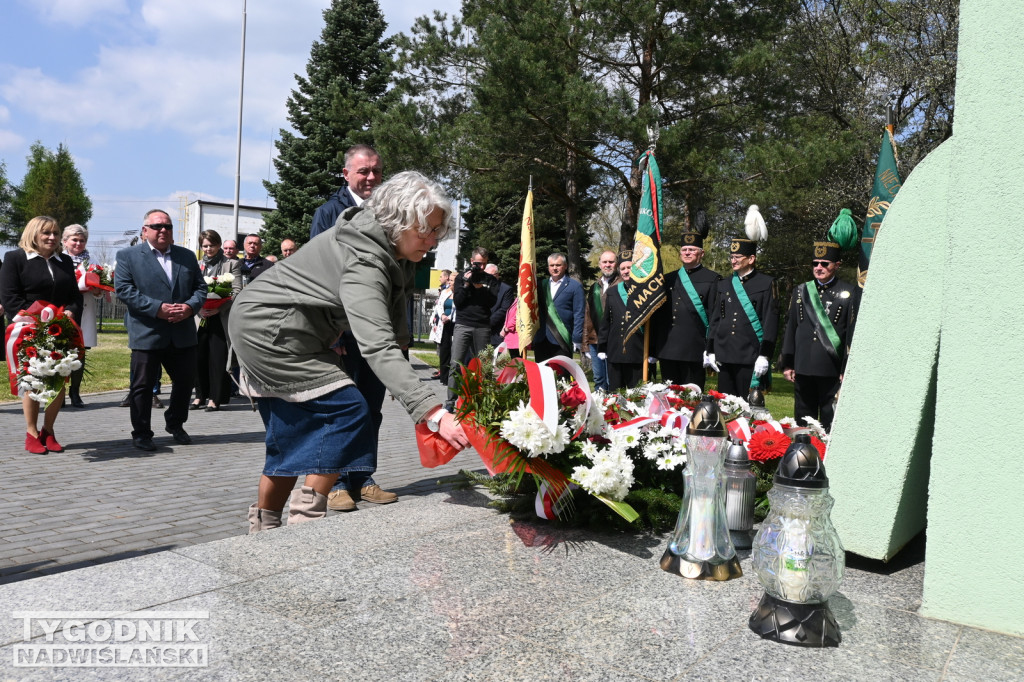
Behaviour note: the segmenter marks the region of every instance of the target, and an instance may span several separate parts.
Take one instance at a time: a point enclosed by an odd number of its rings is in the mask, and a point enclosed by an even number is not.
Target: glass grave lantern
[[[745,445],[734,441],[728,448],[723,471],[727,524],[733,546],[737,549],[750,549],[752,545],[757,476],[751,470],[749,457]]]
[[[770,510],[754,540],[752,554],[753,569],[766,592],[749,620],[749,627],[763,638],[799,646],[814,647],[836,647],[841,641],[839,627],[826,601],[840,586],[845,566],[845,552],[829,517],[833,503],[824,466],[807,433],[800,433],[781,459],[775,475],[773,489],[768,493]]]
[[[685,490],[675,530],[661,561],[662,569],[686,578],[709,580],[727,580],[741,576],[742,572],[729,533],[726,516],[722,469],[728,443],[722,414],[714,397],[704,395],[694,411],[686,431],[687,463],[683,473]]]

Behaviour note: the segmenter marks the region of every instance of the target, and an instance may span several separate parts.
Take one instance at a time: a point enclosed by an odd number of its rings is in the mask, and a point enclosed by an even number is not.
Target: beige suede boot
[[[312,488],[307,485],[300,488],[293,490],[289,498],[290,510],[287,524],[289,525],[324,518],[327,512],[327,496],[318,493]]]
[[[282,511],[275,511],[258,508],[258,503],[253,503],[249,508],[248,516],[249,524],[249,534],[280,527],[282,524]]]

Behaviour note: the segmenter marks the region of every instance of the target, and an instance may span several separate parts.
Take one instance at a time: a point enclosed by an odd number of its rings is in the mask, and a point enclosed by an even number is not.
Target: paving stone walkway
[[[19,403],[0,404],[0,515],[5,521],[0,527],[0,584],[177,547],[192,545],[247,533],[246,509],[253,502],[264,457],[262,421],[247,401],[234,400],[217,412],[191,411],[185,427],[195,441],[191,446],[179,446],[162,429],[160,410],[154,410],[153,421],[158,449],[148,454],[131,446],[129,410],[118,406],[124,392],[85,395],[86,409],[63,408],[56,424],[56,434],[66,451],[37,456],[24,451],[24,423]],[[462,468],[479,469],[480,461],[472,450],[460,454],[450,463],[435,470],[421,468],[413,437],[412,423],[399,402],[386,397],[376,480],[384,488],[405,497],[434,492]],[[441,400],[442,386],[429,378],[433,370],[423,363],[413,362],[422,380],[434,386]],[[373,513],[375,505],[362,503],[356,514]]]

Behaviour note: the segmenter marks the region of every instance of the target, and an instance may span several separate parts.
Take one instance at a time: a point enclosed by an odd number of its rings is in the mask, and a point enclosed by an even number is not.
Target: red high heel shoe
[[[47,454],[47,449],[41,440],[39,436],[33,436],[27,433],[25,443],[25,450],[34,454]]]
[[[41,430],[39,439],[41,444],[44,446],[47,451],[59,453],[64,451],[64,448],[56,440],[54,434],[50,433],[45,429]]]

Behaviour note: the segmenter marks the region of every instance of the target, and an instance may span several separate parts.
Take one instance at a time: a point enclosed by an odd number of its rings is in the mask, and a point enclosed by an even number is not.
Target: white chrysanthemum
[[[685,456],[679,453],[670,453],[665,456],[658,459],[657,464],[659,470],[672,470],[684,464],[686,460]]]
[[[570,440],[571,435],[568,428],[565,424],[559,424],[553,434],[531,408],[520,402],[519,408],[510,412],[508,418],[502,422],[500,432],[501,436],[525,455],[531,457],[562,452]]]
[[[798,426],[798,422],[792,417],[786,417],[782,418],[778,420],[780,425],[784,428],[793,428]]]
[[[829,439],[829,434],[827,434],[821,422],[811,417],[804,417],[803,419],[814,434],[816,436],[824,442],[827,443]]]
[[[739,397],[731,395],[727,395],[718,401],[721,410],[726,413],[739,413],[749,411],[749,405],[746,401]]]

